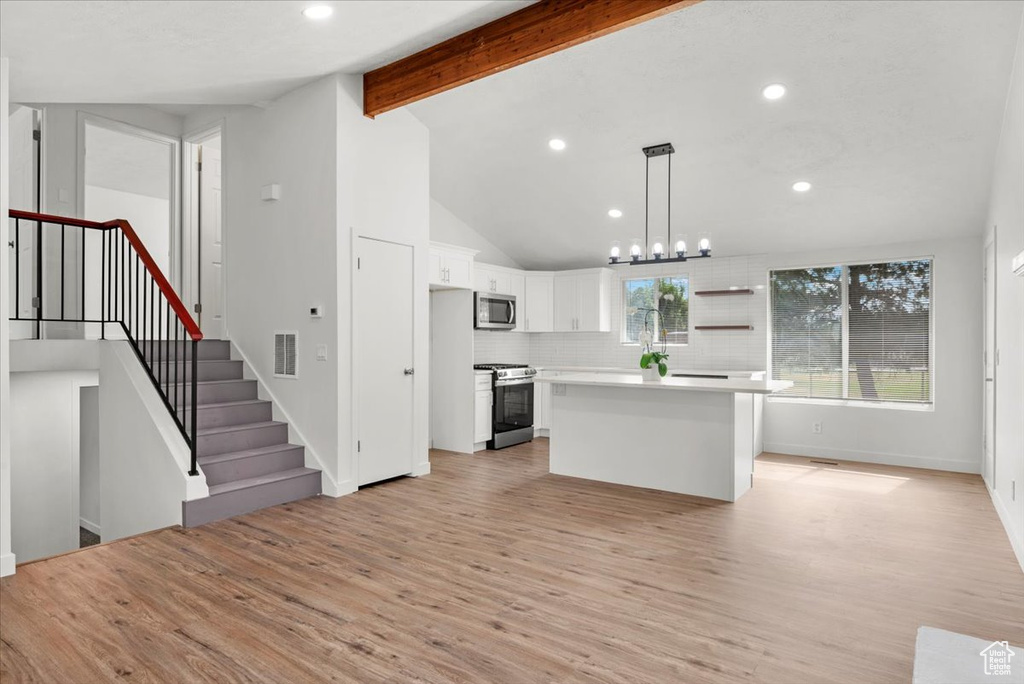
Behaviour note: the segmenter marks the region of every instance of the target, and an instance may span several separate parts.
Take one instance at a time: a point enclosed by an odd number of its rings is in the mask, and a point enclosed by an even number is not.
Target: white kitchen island
[[[670,378],[645,383],[639,375],[582,372],[535,380],[552,385],[550,437],[550,473],[692,495],[734,502],[752,486],[755,395],[771,394],[792,387],[790,382],[746,379]]]

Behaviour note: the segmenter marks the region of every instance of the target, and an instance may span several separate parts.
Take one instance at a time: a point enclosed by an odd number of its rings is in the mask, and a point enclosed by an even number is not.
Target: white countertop
[[[752,378],[757,375],[766,376],[766,370],[710,369],[682,368],[669,368],[669,375],[679,374],[692,375],[709,375],[724,376],[730,378]],[[540,372],[577,373],[599,373],[640,374],[639,366],[633,368],[598,367],[548,366],[534,366]]]
[[[667,377],[658,381],[644,382],[640,374],[596,372],[580,372],[563,374],[551,377],[536,377],[534,381],[543,383],[636,388],[657,390],[712,391],[738,393],[771,394],[792,387],[793,383],[788,381],[736,379],[692,378],[677,378]]]

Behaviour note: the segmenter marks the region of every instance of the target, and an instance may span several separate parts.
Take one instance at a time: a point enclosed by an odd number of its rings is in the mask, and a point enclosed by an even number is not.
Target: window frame
[[[936,314],[935,288],[936,260],[934,255],[900,257],[883,257],[853,260],[775,266],[767,270],[768,295],[766,299],[767,317],[767,379],[774,380],[773,358],[772,273],[776,271],[797,270],[817,268],[839,268],[841,272],[841,305],[843,313],[841,321],[842,361],[842,397],[837,398],[788,395],[768,395],[767,399],[772,402],[817,405],[866,407],[916,411],[934,411],[936,400],[935,374],[936,344],[935,324]],[[928,401],[905,401],[875,400],[849,397],[849,267],[886,263],[909,262],[913,261],[928,261],[930,266],[929,318],[928,327],[928,363],[929,397]]]
[[[692,330],[690,323],[690,306],[692,302],[691,291],[692,286],[690,271],[680,273],[640,275],[629,277],[624,274],[620,281],[619,293],[620,303],[619,319],[620,333],[620,346],[627,347],[641,347],[639,341],[631,341],[626,339],[627,331],[626,319],[627,301],[627,291],[628,283],[634,281],[649,280],[660,281],[666,279],[682,279],[686,281],[687,320],[686,337],[686,342],[667,342],[666,347],[688,347],[691,343],[690,337]],[[660,316],[659,321],[656,325],[660,325]]]

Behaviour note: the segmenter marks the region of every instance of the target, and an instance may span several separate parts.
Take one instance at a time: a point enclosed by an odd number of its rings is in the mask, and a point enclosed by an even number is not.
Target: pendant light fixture
[[[681,236],[673,243],[671,231],[671,158],[675,151],[671,142],[642,148],[646,158],[645,181],[645,230],[643,242],[638,238],[631,239],[628,262],[622,259],[620,241],[613,241],[608,264],[615,265],[628,264],[632,265],[683,262],[693,258],[706,258],[711,256],[710,239],[704,235],[699,239],[697,254],[689,254],[685,239]],[[667,182],[668,186],[667,203],[667,239],[657,234],[652,244],[650,241],[649,228],[650,158],[668,155],[668,165]]]

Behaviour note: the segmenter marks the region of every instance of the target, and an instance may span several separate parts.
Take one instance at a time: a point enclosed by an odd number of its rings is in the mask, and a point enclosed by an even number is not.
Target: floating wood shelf
[[[702,331],[725,330],[740,330],[749,331],[755,328],[751,325],[697,325],[694,330]]]
[[[729,289],[727,290],[714,290],[696,291],[693,293],[697,296],[720,296],[743,295],[753,295],[755,290],[749,289]]]

